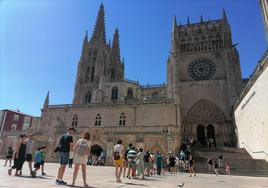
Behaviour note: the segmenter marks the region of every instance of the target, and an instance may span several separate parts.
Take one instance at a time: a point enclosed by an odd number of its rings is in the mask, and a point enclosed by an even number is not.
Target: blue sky
[[[239,42],[238,48],[243,76],[248,77],[252,72],[267,46],[262,18],[258,0],[152,0],[105,0],[101,1],[93,0],[0,0],[0,109],[8,108],[20,110],[34,115],[39,115],[47,92],[50,91],[50,104],[61,104],[72,103],[77,64],[81,53],[81,48],[84,35],[87,29],[92,34],[99,6],[103,1],[105,10],[106,24],[106,37],[111,40],[115,29],[118,26],[120,36],[121,54],[125,59],[125,77],[130,79],[137,80],[142,84],[160,84],[166,81],[166,62],[170,48],[171,33],[173,16],[177,15],[177,22],[186,23],[188,15],[191,22],[199,22],[201,14],[205,20],[222,18],[222,9],[225,8],[232,31],[234,44]]]

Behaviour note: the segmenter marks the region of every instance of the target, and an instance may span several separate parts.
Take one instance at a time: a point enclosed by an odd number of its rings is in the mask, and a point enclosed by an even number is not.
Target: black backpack
[[[64,134],[60,139],[58,144],[54,150],[55,154],[56,153],[60,151],[62,145],[63,145],[65,141],[64,137],[66,136]]]

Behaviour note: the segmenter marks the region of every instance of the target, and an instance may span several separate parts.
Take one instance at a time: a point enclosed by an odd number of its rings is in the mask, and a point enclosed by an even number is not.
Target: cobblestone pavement
[[[169,175],[148,177],[144,180],[137,180],[122,178],[123,183],[116,183],[114,176],[114,168],[110,167],[96,167],[88,166],[87,171],[88,183],[90,187],[95,188],[120,188],[135,187],[139,188],[144,187],[152,188],[150,187],[158,188],[169,188],[180,187],[181,184],[184,183],[184,188],[215,188],[213,187],[222,188],[268,188],[268,178],[256,177],[237,176],[233,176],[229,177],[225,175],[218,176],[205,174],[199,174],[195,177],[189,177],[189,175],[185,173],[181,173],[174,175],[167,174]],[[0,159],[0,188],[44,188],[65,187],[69,187],[70,185],[65,186],[59,185],[55,185],[55,178],[57,174],[59,164],[50,163],[46,163],[45,170],[47,174],[46,176],[41,176],[39,172],[36,178],[31,178],[29,175],[28,164],[25,163],[23,171],[22,177],[9,176],[7,173],[8,167],[3,166],[4,161]],[[67,168],[64,178],[65,181],[70,184],[72,180],[72,175],[73,169]],[[81,171],[77,177],[76,187],[80,187],[83,185],[82,180]]]

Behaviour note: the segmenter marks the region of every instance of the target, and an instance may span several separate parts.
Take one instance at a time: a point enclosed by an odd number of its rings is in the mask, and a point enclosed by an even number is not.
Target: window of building
[[[133,89],[132,88],[128,88],[127,92],[127,96],[131,98],[132,96],[133,98]]]
[[[17,125],[16,124],[12,124],[11,129],[11,131],[16,131],[17,129]]]
[[[14,114],[14,118],[13,119],[14,121],[18,121],[19,119],[19,115],[18,114]]]
[[[92,67],[91,74],[91,82],[95,81],[94,80],[95,68],[96,67]]]
[[[23,127],[22,130],[28,130],[26,129],[30,128],[31,122],[31,117],[25,116],[24,119]]]
[[[119,126],[125,126],[126,124],[126,117],[125,113],[121,113],[119,122]]]
[[[97,59],[97,51],[98,50],[94,49],[93,57],[93,61],[94,63]]]
[[[112,67],[111,72],[111,80],[115,80],[115,71]]]
[[[95,119],[95,126],[101,126],[101,115],[99,114],[98,113]]]
[[[152,94],[152,99],[156,99],[159,98],[159,93],[156,91],[155,90]]]
[[[112,90],[111,96],[111,100],[117,100],[118,98],[118,88],[117,87],[113,87]]]
[[[78,123],[78,116],[75,114],[72,120],[72,127],[77,127]]]
[[[86,77],[86,82],[88,82],[90,78],[90,67],[87,68]]]
[[[91,103],[91,97],[92,97],[90,92],[87,92],[86,96],[85,94],[85,103],[87,104]]]

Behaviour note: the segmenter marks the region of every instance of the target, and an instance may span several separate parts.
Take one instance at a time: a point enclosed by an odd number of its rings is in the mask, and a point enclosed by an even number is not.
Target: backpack
[[[86,141],[82,140],[80,140],[79,142],[78,140],[76,153],[81,156],[84,155],[88,154],[87,153],[88,146]]]
[[[114,150],[113,157],[114,160],[119,160],[120,158],[120,153],[119,155],[120,149],[120,144],[119,146],[118,144],[114,146]]]
[[[118,153],[117,151],[113,153],[113,156],[114,160],[119,160],[120,158],[119,151]]]
[[[7,156],[12,156],[13,154],[13,150],[11,149],[12,150],[8,150],[7,154],[9,155]]]

